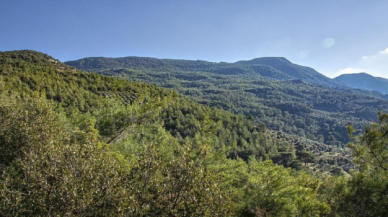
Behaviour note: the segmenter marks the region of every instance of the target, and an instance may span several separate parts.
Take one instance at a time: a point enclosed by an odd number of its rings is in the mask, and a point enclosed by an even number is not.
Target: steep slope
[[[22,97],[32,97],[41,96],[54,102],[71,116],[80,113],[95,116],[98,131],[108,143],[126,138],[122,135],[129,124],[156,123],[162,123],[163,128],[182,144],[196,137],[203,127],[210,123],[214,126],[216,139],[213,143],[213,148],[217,150],[226,148],[228,151],[227,155],[231,158],[241,158],[247,161],[252,155],[256,158],[270,157],[278,160],[274,162],[283,162],[281,152],[294,153],[294,147],[303,147],[314,153],[327,152],[331,150],[328,146],[311,141],[301,140],[292,142],[284,141],[279,141],[266,132],[265,126],[246,118],[242,115],[236,115],[232,113],[198,104],[169,90],[158,87],[136,82],[130,82],[120,79],[92,73],[86,73],[64,64],[47,55],[37,52],[25,50],[26,51],[0,52],[0,93],[12,94]],[[127,104],[135,104],[141,117],[130,121],[122,111],[122,105],[104,101],[106,99],[116,99]],[[295,158],[294,154],[292,159],[283,164],[289,167]],[[114,118],[109,120],[104,119],[108,117]],[[104,109],[103,114],[98,110]]]
[[[242,62],[233,64],[225,63],[213,63],[202,61],[172,60],[160,60],[152,58],[127,57],[123,58],[87,58],[66,63],[73,66],[106,75],[119,77],[134,81],[139,81],[174,89],[183,94],[189,96],[196,101],[214,107],[219,107],[237,113],[254,116],[257,122],[264,122],[269,129],[281,131],[290,134],[297,135],[333,145],[344,146],[348,141],[347,124],[353,124],[360,133],[364,126],[371,121],[375,121],[377,109],[388,110],[387,100],[382,97],[376,98],[376,93],[357,90],[312,85],[304,79],[296,79],[295,76],[301,76],[309,72],[308,67],[302,70],[285,59],[268,58],[251,60],[254,62]],[[280,70],[290,69],[289,75]],[[273,66],[261,65],[257,63],[273,64]],[[274,63],[280,63],[279,67]],[[322,78],[324,81],[329,78]]]
[[[257,64],[270,66],[282,72],[295,79],[300,79],[308,83],[325,86],[338,87],[342,85],[321,74],[315,70],[311,68],[291,63],[290,61],[283,57],[264,57],[262,58],[257,58],[252,60],[246,61],[240,61],[236,64],[249,65],[257,65]]]
[[[372,76],[366,73],[360,73],[356,74],[344,74],[339,76],[333,79],[344,84],[350,87],[355,88],[366,90],[374,91],[378,91],[385,94],[388,94],[388,79],[377,77]]]

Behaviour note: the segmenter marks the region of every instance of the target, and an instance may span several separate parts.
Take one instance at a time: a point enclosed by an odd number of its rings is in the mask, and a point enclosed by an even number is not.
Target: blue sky
[[[0,0],[0,51],[31,49],[46,53],[60,60],[65,61],[94,56],[118,57],[127,56],[145,56],[149,57],[233,62],[267,56],[282,56],[297,64],[309,66],[329,77],[333,77],[341,73],[367,72],[373,75],[388,78],[388,0],[264,0],[187,0],[183,1],[161,0],[96,0],[92,1],[78,0],[56,1],[50,0]]]

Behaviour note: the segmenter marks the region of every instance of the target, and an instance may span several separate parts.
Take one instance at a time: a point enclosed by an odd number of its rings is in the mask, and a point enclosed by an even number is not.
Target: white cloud
[[[388,54],[388,48],[387,48],[384,50],[379,52],[379,54]]]
[[[357,62],[350,67],[343,69],[338,70],[338,75],[343,74],[357,73],[361,72],[365,72],[374,76],[388,78],[388,48],[385,49],[385,50],[374,53],[376,54],[362,56]]]
[[[352,68],[348,67],[350,68],[340,69],[340,74],[347,74],[358,73],[363,72],[364,69],[358,68]]]
[[[334,77],[338,77],[339,75],[346,74],[352,74],[357,73],[366,72],[366,70],[361,68],[357,68],[347,67],[349,68],[340,69],[336,74]]]

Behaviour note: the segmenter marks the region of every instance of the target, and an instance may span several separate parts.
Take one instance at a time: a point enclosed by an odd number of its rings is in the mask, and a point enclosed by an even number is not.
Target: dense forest
[[[349,123],[358,123],[355,117],[342,125],[350,137],[348,155],[341,149],[279,131],[268,130],[265,123],[267,115],[260,116],[250,111],[251,115],[236,114],[224,110],[224,106],[210,106],[199,104],[174,91],[147,84],[80,71],[45,54],[32,51],[0,52],[0,216],[387,216],[388,155],[387,151],[388,131],[388,113],[373,111],[377,123],[369,124],[361,135],[357,135],[356,125],[345,127]],[[360,100],[352,104],[358,108],[369,108],[366,100],[384,105],[382,99],[360,94]],[[273,108],[263,104],[263,114]],[[373,119],[367,111],[364,115],[365,120]],[[329,125],[330,132],[336,136],[336,129]],[[299,116],[288,111],[291,120]],[[302,90],[311,84],[298,85]],[[196,75],[210,76],[204,72]],[[214,103],[224,103],[216,98]],[[270,85],[281,84],[277,80]],[[203,99],[211,104],[211,99]]]
[[[176,60],[135,57],[126,57],[124,58],[87,58],[65,63],[80,69],[105,75],[120,77],[132,81],[138,81],[176,90],[178,93],[188,96],[195,101],[212,107],[221,108],[238,114],[253,115],[257,123],[263,123],[270,129],[306,138],[338,147],[345,147],[349,139],[346,125],[353,125],[357,133],[363,132],[364,126],[373,121],[377,121],[376,114],[378,110],[388,113],[388,96],[380,93],[347,88],[335,80],[330,79],[310,68],[293,64],[284,58],[260,58],[249,61],[242,61],[234,63],[214,63],[203,61]]]

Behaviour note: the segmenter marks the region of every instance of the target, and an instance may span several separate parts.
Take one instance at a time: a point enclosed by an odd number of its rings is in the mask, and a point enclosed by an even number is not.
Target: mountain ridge
[[[296,79],[301,79],[309,83],[328,86],[339,87],[342,85],[336,82],[322,74],[318,72],[312,68],[295,64],[283,57],[262,57],[246,61],[240,61],[236,62],[237,64],[250,65],[257,64],[268,65],[278,70],[283,72],[292,77]]]
[[[280,131],[291,134],[304,136],[317,141],[323,141],[328,144],[344,145],[349,141],[346,125],[351,123],[360,132],[368,121],[375,121],[377,108],[384,110],[388,109],[387,102],[388,98],[376,92],[365,91],[336,86],[324,81],[329,79],[310,68],[293,64],[285,58],[274,58],[254,59],[249,62],[231,63],[215,63],[204,61],[176,60],[169,59],[165,60],[150,58],[127,57],[123,58],[86,58],[65,63],[85,71],[137,81],[148,83],[175,90],[179,93],[191,97],[194,101],[214,107],[219,107],[239,114],[252,115],[265,123],[269,129]],[[311,79],[301,79],[291,73],[302,75],[312,73]],[[325,79],[319,83],[321,77]],[[284,71],[284,67],[290,71]]]
[[[335,78],[334,79],[350,87],[355,88],[373,91],[377,91],[386,94],[388,94],[388,79],[387,79],[380,77],[375,77],[369,74],[364,72],[360,72],[360,73],[347,74],[343,74]]]
[[[266,79],[283,81],[288,80],[301,80],[304,82],[316,85],[345,89],[350,88],[371,91],[377,91],[383,94],[388,94],[388,88],[384,88],[387,82],[385,78],[375,77],[363,72],[370,77],[361,83],[358,81],[347,81],[348,75],[341,75],[335,78],[330,78],[322,74],[310,67],[300,65],[293,63],[284,57],[261,57],[248,60],[242,60],[234,62],[211,62],[203,60],[193,60],[177,59],[133,56],[125,57],[88,57],[65,62],[65,64],[73,66],[82,70],[89,71],[99,72],[105,68],[118,69],[129,68],[150,69],[168,68],[171,70],[186,70],[202,72],[206,71],[214,73],[234,75],[245,74],[256,74]],[[364,73],[357,73],[361,75]],[[365,95],[371,95],[367,93]],[[356,79],[352,77],[351,79]]]
[[[308,83],[319,85],[334,87],[341,87],[341,84],[327,77],[313,69],[308,67],[295,64],[283,57],[263,57],[250,60],[244,60],[231,63],[222,62],[218,63],[201,60],[164,59],[160,59],[151,57],[142,57],[130,56],[117,58],[103,57],[90,57],[64,62],[67,64],[88,71],[98,71],[105,67],[114,68],[139,67],[147,61],[147,68],[164,67],[170,67],[182,70],[187,70],[187,69],[199,71],[207,71],[209,67],[218,68],[212,71],[229,70],[232,68],[236,69],[241,73],[256,73],[266,78],[278,80],[290,80],[301,79]],[[104,64],[100,65],[103,59]]]

